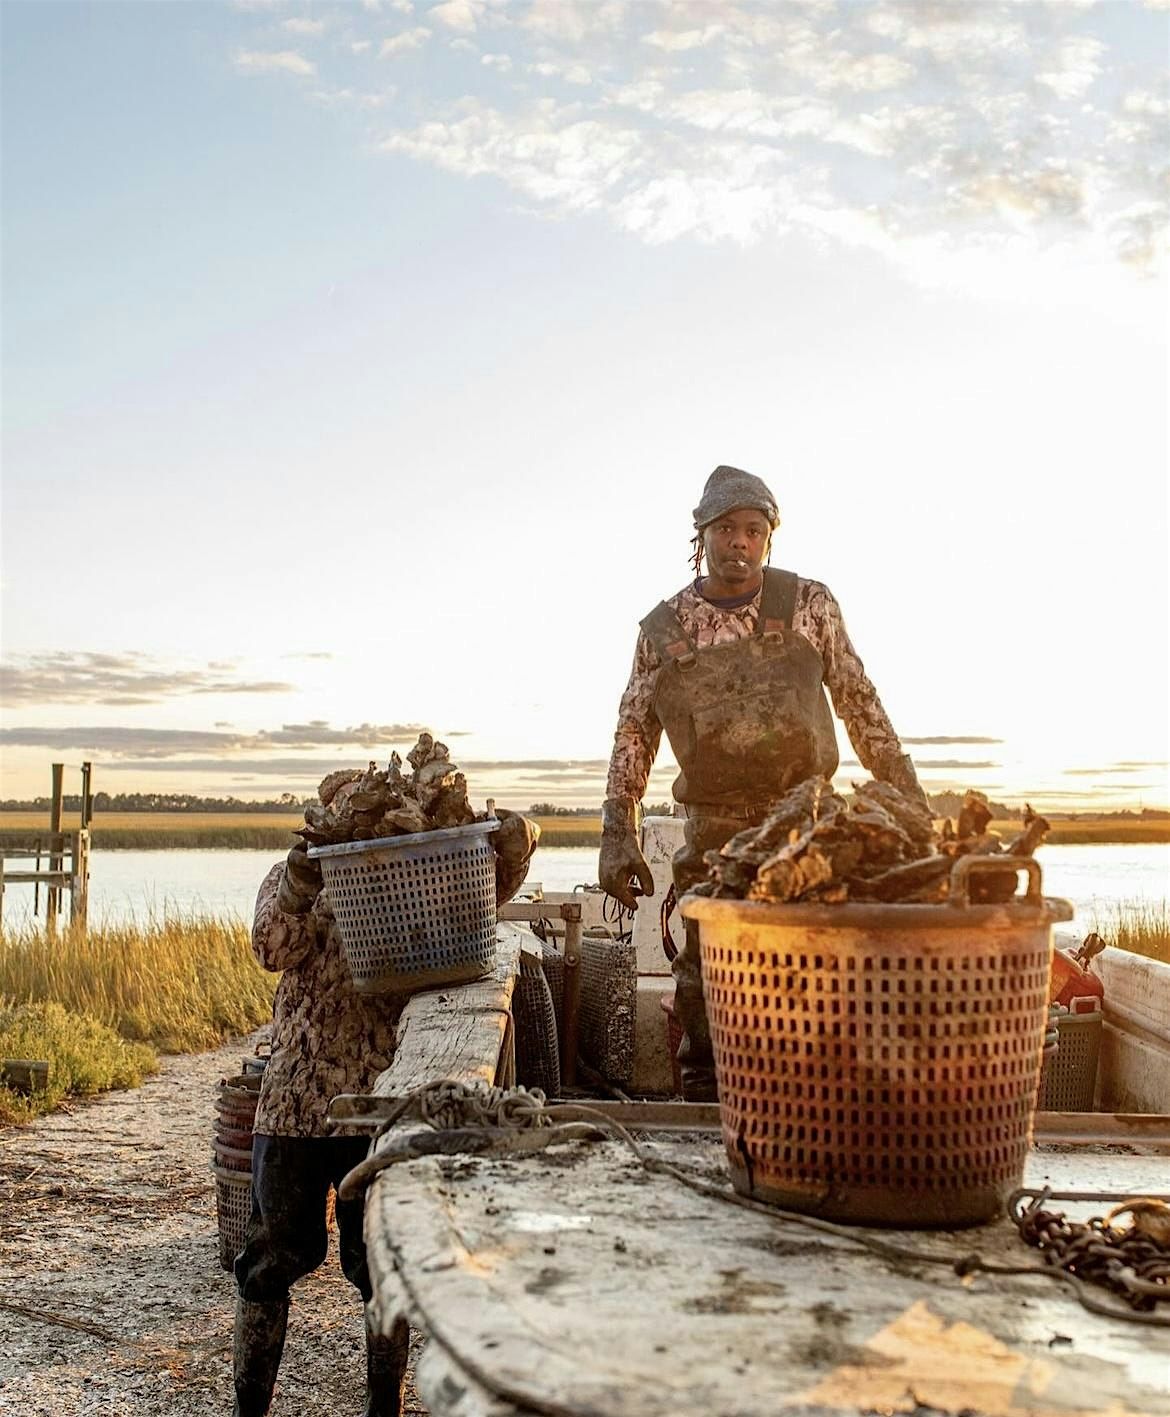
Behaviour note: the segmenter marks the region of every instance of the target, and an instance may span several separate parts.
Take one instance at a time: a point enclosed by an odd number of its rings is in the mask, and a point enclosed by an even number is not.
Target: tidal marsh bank
[[[56,1106],[64,1096],[134,1085],[157,1068],[157,1055],[214,1048],[227,1038],[248,1033],[270,1018],[276,976],[259,969],[250,952],[247,928],[241,920],[192,916],[94,928],[84,935],[71,929],[51,935],[30,925],[0,934],[0,1056],[50,1060],[50,1088],[27,1098],[0,1087],[0,1122],[23,1119]]]
[[[266,849],[286,852],[294,840],[293,833],[304,823],[300,813],[250,812],[112,812],[96,814],[90,827],[94,850],[228,849]],[[1097,818],[1085,816],[1054,820],[1046,842],[1053,845],[1090,844],[1153,844],[1170,842],[1170,818]],[[547,847],[596,847],[600,840],[600,815],[536,815],[534,819],[542,829],[542,843]],[[39,811],[0,811],[0,830],[18,830],[31,833],[47,832],[47,817]],[[1022,829],[1021,821],[1004,819],[991,822],[991,829],[1008,840]],[[65,814],[63,829],[75,829],[78,824],[76,814]]]

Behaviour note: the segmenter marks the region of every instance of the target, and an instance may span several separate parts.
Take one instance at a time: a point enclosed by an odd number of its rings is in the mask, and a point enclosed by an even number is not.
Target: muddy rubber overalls
[[[706,876],[704,852],[718,848],[738,832],[763,821],[770,804],[797,783],[814,774],[833,775],[839,760],[831,712],[823,687],[823,660],[810,642],[791,628],[797,592],[796,575],[767,567],[765,571],[755,633],[729,643],[697,649],[674,612],[664,601],[640,625],[662,661],[655,685],[654,709],[681,768],[672,792],[686,808],[686,844],[673,856],[673,878],[679,896]],[[675,1010],[684,1034],[679,1056],[687,1100],[714,1100],[714,1071],[701,975],[698,924],[685,921],[685,943],[673,966],[676,988]]]

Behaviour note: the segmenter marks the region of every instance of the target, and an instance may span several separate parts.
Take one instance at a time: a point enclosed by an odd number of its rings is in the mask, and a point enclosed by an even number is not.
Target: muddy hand
[[[598,876],[603,889],[629,911],[636,910],[638,896],[654,894],[653,876],[639,846],[635,829],[636,811],[635,804],[627,799],[609,799],[604,804],[602,817],[603,827]]]

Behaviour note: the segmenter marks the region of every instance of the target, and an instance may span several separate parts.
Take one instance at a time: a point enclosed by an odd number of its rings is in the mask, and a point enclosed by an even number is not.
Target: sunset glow
[[[1059,811],[1170,806],[1165,200],[1167,7],[1161,4],[650,0],[370,0],[366,3],[4,4],[3,9],[3,798],[45,795],[51,762],[94,761],[97,787],[261,797],[308,793],[327,770],[408,749],[421,725],[447,740],[479,799],[597,804],[640,617],[687,581],[691,512],[709,469],[727,461],[763,476],[781,505],[773,562],[827,583],[928,791],[961,786]],[[672,767],[660,759],[648,799],[668,798]],[[859,771],[842,730],[843,783]]]

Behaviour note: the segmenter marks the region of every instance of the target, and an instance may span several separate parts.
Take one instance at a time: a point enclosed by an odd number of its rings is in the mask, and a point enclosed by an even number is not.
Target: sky
[[[7,0],[0,6],[0,398],[2,402],[2,799],[47,795],[51,763],[95,764],[95,788],[265,798],[310,792],[324,772],[408,749],[423,725],[448,742],[476,801],[597,803],[640,617],[688,581],[692,511],[710,469],[729,462],[764,477],[782,510],[772,562],[825,582],[928,790],[970,787],[1055,810],[1170,806],[1166,233],[1170,0],[774,0],[367,0],[363,3],[49,3]],[[674,769],[664,748],[647,799],[665,801]],[[842,783],[862,776],[842,728]]]

